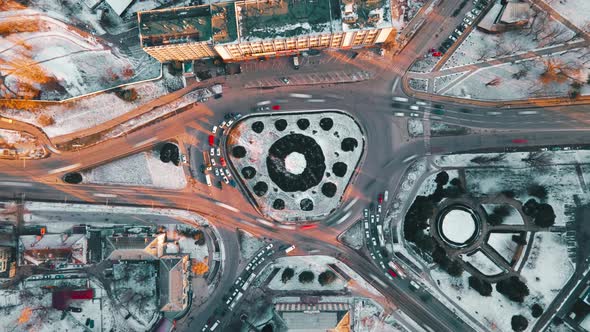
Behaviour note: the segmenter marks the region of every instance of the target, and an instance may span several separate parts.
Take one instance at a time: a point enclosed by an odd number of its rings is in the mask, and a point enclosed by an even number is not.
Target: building
[[[496,2],[486,14],[479,23],[477,27],[482,30],[489,33],[497,33],[522,28],[528,25],[533,14],[533,11],[528,3],[507,2],[507,3]]]
[[[179,312],[183,310],[187,307],[189,299],[190,281],[190,262],[188,254],[183,256],[164,256],[160,258],[158,275],[160,288],[159,301],[161,311],[172,312]]]
[[[2,274],[6,272],[9,268],[10,262],[11,262],[12,252],[12,248],[8,247],[0,247],[0,274]]]
[[[139,12],[140,41],[143,49],[161,62],[194,60],[219,56],[226,61],[236,61],[266,56],[289,55],[315,48],[348,48],[369,46],[384,42],[393,30],[390,9],[390,0],[271,0],[267,1],[242,0],[208,5]]]
[[[106,237],[104,251],[106,259],[115,260],[156,260],[163,255],[164,251],[165,234],[164,233],[154,236],[128,236]]]
[[[283,321],[289,332],[351,332],[350,321],[350,305],[347,303],[336,302],[318,303],[284,302],[274,304],[275,310]]]
[[[106,2],[113,10],[118,16],[121,16],[133,1],[134,0],[106,0]]]
[[[50,261],[55,263],[78,264],[87,264],[87,240],[84,234],[75,234],[69,235],[63,234],[27,235],[19,236],[19,252],[20,254],[19,261],[21,265],[39,265],[45,262]]]

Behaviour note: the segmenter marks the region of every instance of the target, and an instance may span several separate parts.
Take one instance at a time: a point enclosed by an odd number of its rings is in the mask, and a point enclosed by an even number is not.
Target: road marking
[[[314,103],[321,103],[326,101],[323,99],[308,99],[307,102]]]
[[[278,224],[280,225],[276,225],[280,228],[291,230],[295,230],[296,228],[295,226],[289,225],[284,225]]]
[[[411,156],[410,156],[406,158],[401,162],[406,163],[413,160],[417,157],[417,155],[413,155]]]
[[[523,115],[528,115],[535,114],[539,113],[536,111],[532,111],[533,110],[529,111],[522,111],[518,112],[518,114]]]
[[[18,182],[4,181],[5,182],[0,182],[0,185],[7,186],[13,186],[26,187],[30,187],[34,185],[31,183]]]
[[[336,99],[337,99],[341,100],[346,98],[343,97],[338,95],[332,94],[328,94],[324,96],[326,97]]]
[[[374,275],[372,274],[370,275],[373,279],[373,280],[377,281],[382,287],[386,287],[388,286]]]
[[[135,144],[133,147],[136,148],[138,147],[154,141],[157,140],[157,137],[153,137],[151,138],[150,138]]]
[[[226,209],[236,213],[240,211],[234,207],[228,205],[220,202],[215,202],[215,204]]]
[[[356,197],[342,210],[347,211],[360,199],[357,197]]]
[[[68,166],[64,166],[66,167],[59,168],[52,170],[49,171],[48,174],[53,174],[62,172],[77,168],[82,165],[79,163]]]
[[[293,98],[298,98],[307,99],[312,98],[312,95],[306,94],[294,93],[290,93],[289,96]]]
[[[399,82],[399,76],[394,82],[393,86],[392,87],[391,93],[394,94],[395,90],[396,89]]]
[[[349,217],[350,217],[351,213],[351,211],[350,211],[347,213],[335,223],[337,225],[343,222]]]
[[[115,194],[105,194],[99,193],[95,193],[92,195],[98,197],[111,198],[115,198],[118,196]]]
[[[266,105],[271,104],[271,101],[267,100],[266,101],[262,101],[257,103],[256,105],[258,106],[262,106]]]
[[[496,112],[493,111],[485,113],[488,115],[492,115],[497,116],[495,115],[500,115],[503,113],[499,112]]]
[[[256,221],[260,222],[261,224],[271,227],[275,226],[272,223],[260,218],[257,218]]]

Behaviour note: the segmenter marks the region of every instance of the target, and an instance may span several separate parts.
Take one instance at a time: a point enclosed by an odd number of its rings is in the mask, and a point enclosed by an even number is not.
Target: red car
[[[381,204],[382,204],[383,200],[383,195],[381,192],[378,196],[378,203]]]
[[[223,167],[226,167],[227,165],[225,159],[222,157],[220,157],[220,162]]]
[[[305,230],[312,229],[317,227],[317,225],[305,225],[301,227],[301,230]]]
[[[396,278],[398,277],[396,273],[391,269],[388,269],[388,273],[393,277]]]
[[[281,106],[279,105],[273,105],[272,108],[272,110],[280,110],[281,108]]]
[[[514,139],[513,138],[512,143],[519,144],[523,144],[528,142],[528,140],[526,139]]]
[[[442,55],[442,53],[437,51],[438,52],[434,52],[431,54],[435,57],[441,57]]]
[[[215,137],[213,135],[209,135],[208,141],[209,139],[209,144],[210,146],[214,146],[215,144]]]

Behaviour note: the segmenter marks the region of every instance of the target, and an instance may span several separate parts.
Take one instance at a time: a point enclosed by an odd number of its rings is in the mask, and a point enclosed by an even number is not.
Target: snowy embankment
[[[37,138],[25,132],[5,129],[0,129],[0,158],[20,158],[35,159],[44,157],[47,153],[43,145],[39,142]]]
[[[82,183],[105,184],[115,184],[131,186],[143,186],[167,189],[181,189],[187,186],[187,181],[182,166],[176,166],[171,162],[165,163],[161,161],[154,151],[148,151],[122,158],[86,171],[81,172],[83,179]]]

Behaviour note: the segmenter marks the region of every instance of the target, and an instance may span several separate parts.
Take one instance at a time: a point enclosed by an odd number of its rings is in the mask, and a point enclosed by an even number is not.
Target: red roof
[[[59,310],[64,310],[69,307],[71,300],[89,300],[93,298],[93,289],[87,289],[85,290],[59,290],[52,293],[52,307]]]

